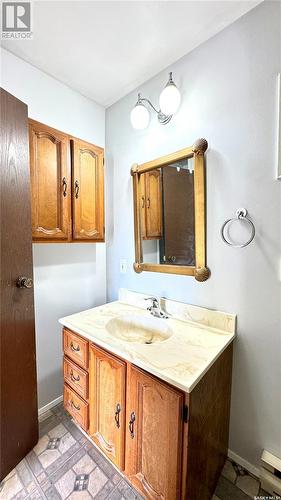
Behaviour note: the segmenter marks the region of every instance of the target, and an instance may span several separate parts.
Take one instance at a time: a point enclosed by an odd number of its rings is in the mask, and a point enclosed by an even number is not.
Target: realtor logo
[[[23,38],[23,39],[32,37],[31,26],[31,2],[2,2],[2,38]]]

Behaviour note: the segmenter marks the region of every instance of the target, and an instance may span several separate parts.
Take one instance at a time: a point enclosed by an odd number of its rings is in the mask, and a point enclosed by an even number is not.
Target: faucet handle
[[[145,301],[150,300],[152,301],[152,304],[154,307],[159,305],[159,302],[157,298],[152,296],[153,297],[148,297],[143,300],[147,300]]]

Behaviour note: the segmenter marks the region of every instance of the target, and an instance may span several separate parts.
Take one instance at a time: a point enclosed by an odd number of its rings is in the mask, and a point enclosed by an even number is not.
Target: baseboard
[[[38,409],[38,415],[40,416],[49,410],[53,407],[60,403],[63,399],[63,397],[62,395],[58,397],[57,398],[50,402],[46,405]]]
[[[238,464],[245,468],[248,471],[255,476],[259,478],[260,476],[260,472],[259,468],[250,463],[232,451],[233,450],[228,449],[228,457]]]

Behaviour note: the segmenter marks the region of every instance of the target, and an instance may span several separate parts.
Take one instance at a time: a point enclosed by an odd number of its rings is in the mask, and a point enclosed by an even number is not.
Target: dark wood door
[[[112,355],[92,345],[90,351],[90,434],[93,440],[118,468],[124,470],[125,436],[125,401],[126,379],[126,363]]]
[[[183,437],[183,414],[184,396],[179,390],[175,389],[134,367],[130,366],[127,373],[126,449],[125,473],[133,484],[149,499],[173,500],[181,498],[182,441]]]
[[[1,321],[0,344],[1,348],[0,381],[0,408],[1,452],[0,479],[4,478],[38,441],[38,424],[34,314],[33,288],[17,288],[16,283],[19,276],[32,278],[32,242],[31,219],[27,106],[4,90],[0,88],[1,104],[1,168],[0,172],[1,184]],[[33,284],[27,281],[26,286]]]

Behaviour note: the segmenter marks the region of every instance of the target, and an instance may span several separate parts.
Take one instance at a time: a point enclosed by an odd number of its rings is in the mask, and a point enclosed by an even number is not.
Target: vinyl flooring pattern
[[[41,417],[39,424],[40,439],[36,446],[0,484],[0,500],[106,500],[139,500],[143,497],[136,491],[85,436],[73,422],[61,403]],[[268,500],[272,497],[261,489],[258,479],[233,461],[227,460],[218,483],[213,500],[244,500],[255,499]]]

